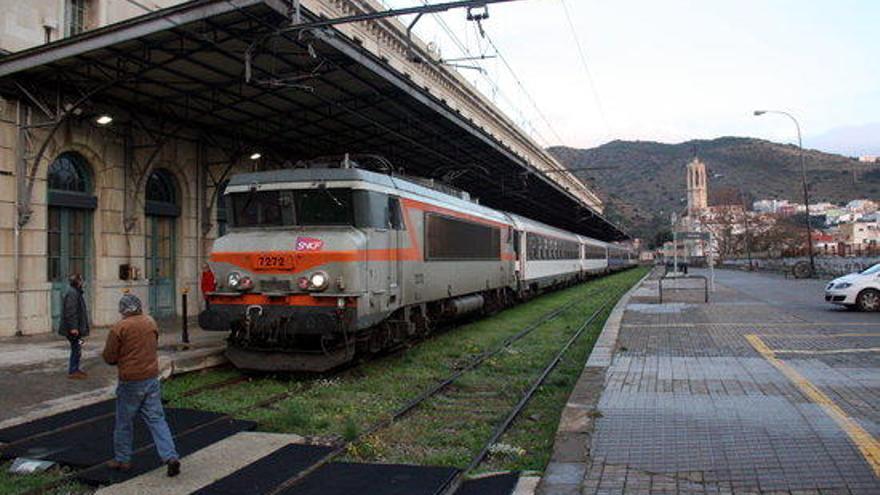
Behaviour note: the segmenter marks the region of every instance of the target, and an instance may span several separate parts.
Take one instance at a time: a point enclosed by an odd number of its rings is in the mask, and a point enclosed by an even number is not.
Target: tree
[[[773,257],[779,257],[788,252],[796,251],[803,248],[805,235],[803,225],[791,221],[791,217],[785,219],[781,219],[759,232],[753,233],[752,237],[753,249],[756,251],[763,251]]]
[[[707,231],[711,233],[719,261],[740,256],[745,250],[745,229],[744,218],[747,213],[741,206],[735,205],[715,206],[701,214],[698,220],[701,226]]]

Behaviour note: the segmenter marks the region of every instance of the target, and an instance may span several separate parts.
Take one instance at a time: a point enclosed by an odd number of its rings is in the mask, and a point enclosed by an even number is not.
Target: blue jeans
[[[133,421],[138,412],[148,427],[160,458],[163,462],[179,459],[172,436],[164,415],[158,378],[152,378],[147,380],[137,381],[119,381],[116,391],[117,397],[114,436],[115,461],[126,463],[130,462],[132,453]]]
[[[76,337],[68,337],[69,342],[71,347],[69,361],[69,366],[68,370],[69,374],[79,371],[80,367],[81,353],[81,340],[78,336]]]

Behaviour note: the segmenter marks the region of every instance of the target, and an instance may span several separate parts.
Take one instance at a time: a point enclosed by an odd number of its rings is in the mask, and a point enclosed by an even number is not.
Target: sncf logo
[[[298,237],[296,241],[296,251],[320,251],[323,247],[324,241],[319,239],[307,237]]]

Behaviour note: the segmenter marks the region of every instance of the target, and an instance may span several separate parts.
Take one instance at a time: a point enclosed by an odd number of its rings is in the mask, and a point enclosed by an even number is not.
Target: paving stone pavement
[[[742,290],[742,279],[729,276],[740,288],[726,286],[723,271],[708,305],[693,290],[664,293],[665,304],[657,304],[656,280],[647,279],[633,295],[620,324],[617,351],[606,371],[597,416],[589,434],[588,457],[550,464],[541,493],[613,494],[698,493],[880,494],[880,386],[880,317],[875,314],[847,315],[845,321],[836,322],[819,299],[815,299],[820,318],[787,309]],[[763,284],[776,284],[778,291],[790,290],[792,282],[781,279],[760,279]]]
[[[87,380],[70,380],[66,378],[69,343],[62,337],[49,333],[28,336],[0,338],[0,427],[30,420],[112,397],[116,382],[117,368],[106,365],[100,356],[109,328],[102,327],[94,329],[83,345],[82,367],[89,375]],[[221,364],[227,360],[223,354],[226,336],[224,332],[206,332],[193,325],[190,330],[191,345],[180,347],[179,321],[160,321],[159,354],[160,366],[163,376]],[[10,390],[27,390],[27,393],[1,393]]]

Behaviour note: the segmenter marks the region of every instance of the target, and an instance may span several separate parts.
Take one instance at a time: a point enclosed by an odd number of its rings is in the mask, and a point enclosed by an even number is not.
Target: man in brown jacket
[[[157,348],[159,332],[156,322],[149,316],[142,313],[141,301],[133,294],[126,294],[119,301],[119,311],[123,318],[113,326],[108,336],[102,355],[105,362],[118,368],[117,402],[114,435],[114,460],[109,463],[111,468],[124,471],[131,468],[132,438],[133,434],[132,423],[135,415],[140,414],[149,429],[160,458],[167,466],[167,476],[176,476],[180,471],[180,462],[170,430],[166,421],[161,401],[161,392],[158,378],[159,372]]]

